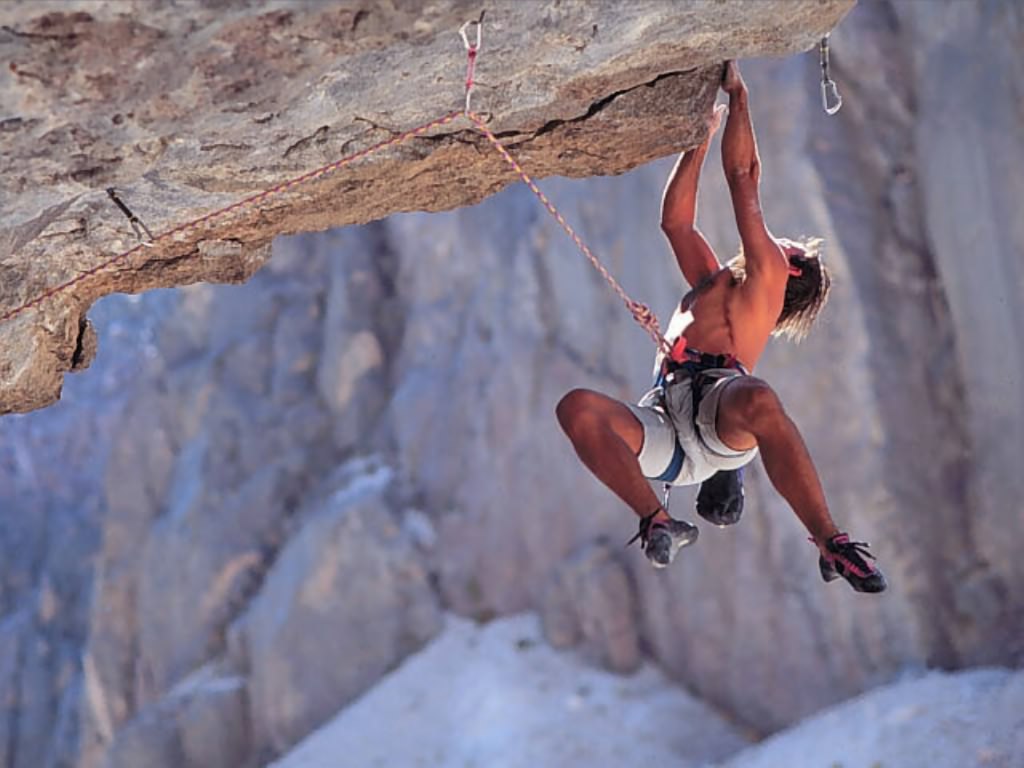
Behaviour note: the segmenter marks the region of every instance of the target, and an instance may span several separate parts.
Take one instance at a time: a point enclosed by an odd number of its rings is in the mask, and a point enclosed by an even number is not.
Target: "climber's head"
[[[774,335],[784,335],[797,340],[803,339],[827,301],[831,287],[831,275],[821,259],[822,240],[818,238],[807,238],[797,241],[781,238],[777,240],[789,260],[790,274],[786,288],[783,308],[773,332]]]
[[[821,259],[822,242],[821,238],[805,238],[800,241],[777,237],[776,241],[782,248],[789,262],[789,276],[786,288],[783,307],[772,333],[800,340],[807,334],[827,300],[831,286],[831,275]],[[737,281],[743,281],[746,276],[744,252],[741,247],[738,255],[729,262],[728,266]]]

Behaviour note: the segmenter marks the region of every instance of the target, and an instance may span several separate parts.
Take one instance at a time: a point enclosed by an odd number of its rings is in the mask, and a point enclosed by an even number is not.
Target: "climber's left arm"
[[[670,243],[679,266],[687,282],[692,286],[696,286],[707,277],[716,273],[721,267],[716,256],[696,225],[697,192],[700,173],[709,143],[706,141],[698,147],[681,154],[668,180],[663,196],[661,212],[661,227]]]

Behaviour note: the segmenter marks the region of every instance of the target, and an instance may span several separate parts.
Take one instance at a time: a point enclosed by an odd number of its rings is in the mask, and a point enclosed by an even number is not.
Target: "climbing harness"
[[[842,105],[843,101],[836,84],[830,77],[829,46],[829,33],[821,39],[819,46],[819,54],[822,77],[821,86],[822,105],[825,112],[829,115],[837,114]]]
[[[660,390],[659,400],[663,409],[667,410],[664,398],[665,388],[688,378],[691,391],[693,430],[699,435],[697,419],[708,379],[721,378],[720,369],[735,369],[747,375],[747,370],[734,355],[704,353],[686,346],[686,337],[680,336],[673,345],[670,354],[663,360],[654,382],[654,388]],[[670,464],[661,475],[651,479],[663,482],[663,508],[669,513],[671,489],[682,468],[686,456],[677,441]]]
[[[307,182],[317,179],[381,150],[395,146],[462,117],[467,118],[495,149],[535,195],[622,301],[635,320],[649,335],[663,353],[670,354],[671,346],[662,334],[657,318],[649,307],[631,298],[595,255],[523,168],[512,156],[479,114],[471,109],[471,98],[475,83],[475,68],[482,41],[483,12],[479,17],[463,24],[459,31],[467,56],[464,110],[452,112],[285,182],[154,236],[141,220],[123,203],[112,188],[106,192],[128,219],[141,243],[101,262],[0,316],[0,323],[9,320],[51,297],[72,287],[95,274],[131,256],[144,247],[150,248],[185,231],[198,228],[244,208],[257,205],[267,199]],[[475,41],[471,42],[469,30],[475,24]],[[148,241],[143,240],[140,228],[150,237]]]

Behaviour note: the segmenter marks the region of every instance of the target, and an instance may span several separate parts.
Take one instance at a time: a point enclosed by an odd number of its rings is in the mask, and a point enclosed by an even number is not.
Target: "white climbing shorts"
[[[746,374],[732,368],[715,368],[702,371],[698,384],[700,388],[699,406],[695,416],[693,410],[694,388],[691,376],[684,376],[665,386],[652,389],[635,405],[628,406],[644,428],[644,441],[638,458],[643,474],[650,479],[678,485],[698,484],[720,470],[733,470],[748,464],[757,455],[757,447],[742,452],[731,449],[719,439],[716,429],[717,411],[722,392],[732,379]]]

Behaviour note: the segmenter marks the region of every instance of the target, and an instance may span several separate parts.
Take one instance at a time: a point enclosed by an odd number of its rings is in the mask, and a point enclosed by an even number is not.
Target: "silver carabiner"
[[[822,105],[825,112],[829,115],[833,115],[837,113],[842,105],[843,101],[836,84],[832,79],[822,80],[821,86],[822,98]]]
[[[838,112],[843,103],[836,84],[830,77],[829,46],[829,35],[825,35],[821,40],[819,47],[820,63],[822,76],[821,85],[822,105],[825,112],[829,115],[833,115]]]
[[[465,22],[459,29],[459,33],[463,41],[465,47],[467,51],[475,51],[480,48],[482,40],[482,21],[485,13],[482,11],[478,19]],[[476,24],[476,40],[475,44],[471,44],[468,37],[467,30],[470,26]]]

